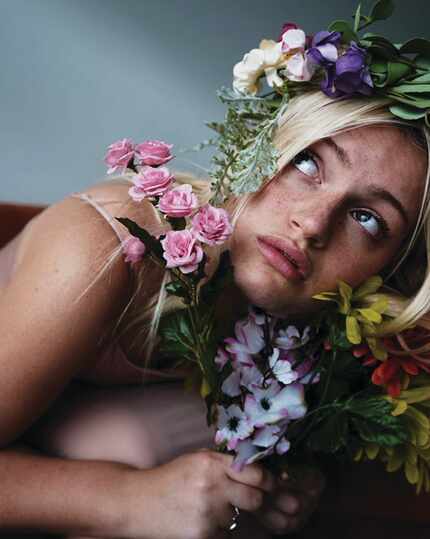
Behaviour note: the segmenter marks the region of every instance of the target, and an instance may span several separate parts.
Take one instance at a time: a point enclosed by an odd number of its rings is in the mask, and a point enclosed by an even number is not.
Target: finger
[[[241,471],[234,468],[230,464],[226,469],[227,476],[235,481],[243,483],[260,489],[266,492],[273,492],[276,482],[272,473],[261,465],[253,464],[245,465]]]
[[[297,515],[304,510],[306,504],[304,504],[302,500],[298,496],[293,494],[292,492],[279,494],[274,501],[274,506],[282,512],[287,514],[291,516]]]
[[[261,490],[257,488],[251,487],[235,481],[229,481],[226,487],[228,494],[228,500],[232,506],[234,506],[241,510],[252,512],[259,510],[263,504],[263,494]]]
[[[265,512],[264,515],[260,515],[258,518],[263,525],[273,534],[282,534],[289,530],[290,522],[290,517],[279,511],[274,509]]]

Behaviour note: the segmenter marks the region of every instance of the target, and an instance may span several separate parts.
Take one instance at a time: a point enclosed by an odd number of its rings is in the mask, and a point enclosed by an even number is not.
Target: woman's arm
[[[126,513],[122,509],[126,499],[123,491],[125,471],[132,468],[126,465],[112,462],[69,460],[42,456],[22,445],[15,444],[0,452],[0,476],[1,480],[0,499],[0,535],[6,532],[18,531],[32,533],[44,531],[52,533],[112,538],[120,537],[125,526],[124,519]]]
[[[75,199],[67,199],[45,210],[35,221],[26,236],[15,273],[0,297],[0,326],[2,330],[2,345],[0,349],[0,447],[5,447],[17,439],[33,421],[43,414],[77,372],[89,365],[96,359],[96,349],[98,338],[109,323],[117,317],[128,298],[129,290],[128,273],[124,262],[119,259],[112,267],[81,299],[77,299],[91,282],[117,243],[116,237],[108,224],[94,217],[94,210]]]

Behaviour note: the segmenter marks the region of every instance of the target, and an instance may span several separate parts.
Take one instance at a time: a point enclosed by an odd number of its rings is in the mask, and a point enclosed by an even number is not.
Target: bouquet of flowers
[[[208,422],[216,427],[215,442],[220,450],[233,454],[236,468],[266,457],[280,469],[294,457],[324,453],[353,460],[380,459],[390,473],[403,467],[408,481],[419,491],[430,491],[430,347],[426,345],[427,331],[416,325],[394,336],[381,331],[388,319],[389,298],[383,294],[382,279],[375,275],[354,291],[347,283],[339,282],[337,292],[321,292],[314,299],[322,302],[320,313],[305,327],[297,327],[251,306],[247,319],[237,321],[233,336],[222,335],[216,324],[215,310],[219,291],[232,276],[227,249],[221,254],[216,272],[207,278],[208,247],[221,248],[233,230],[226,210],[218,206],[228,195],[257,191],[263,180],[276,174],[278,154],[272,143],[273,133],[292,96],[318,86],[331,97],[378,94],[389,98],[391,113],[408,121],[429,121],[430,91],[430,42],[418,38],[397,46],[379,35],[358,33],[375,21],[387,18],[394,8],[391,0],[378,0],[368,16],[356,10],[353,26],[344,21],[335,21],[328,30],[310,37],[294,24],[285,24],[279,41],[262,40],[259,49],[253,49],[234,68],[234,91],[221,91],[221,99],[229,105],[225,123],[209,125],[218,133],[217,148],[212,175],[214,198],[201,207],[191,184],[177,184],[165,164],[173,158],[170,145],[156,139],[137,144],[126,138],[110,145],[106,158],[110,173],[127,169],[133,173],[129,195],[136,201],[149,200],[170,229],[157,238],[129,219],[119,218],[131,234],[123,244],[126,260],[133,264],[146,255],[170,272],[166,292],[180,299],[184,307],[164,317],[160,326],[161,349],[166,355],[195,364],[194,378],[199,380],[201,395],[207,402]],[[273,89],[266,96],[257,96],[261,78]]]

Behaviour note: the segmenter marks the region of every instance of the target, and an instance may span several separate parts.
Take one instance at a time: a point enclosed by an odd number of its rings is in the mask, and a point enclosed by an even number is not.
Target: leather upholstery
[[[0,203],[0,248],[16,235],[25,225],[29,220],[43,210],[46,207],[42,205],[36,205],[12,203],[3,202],[5,203]]]

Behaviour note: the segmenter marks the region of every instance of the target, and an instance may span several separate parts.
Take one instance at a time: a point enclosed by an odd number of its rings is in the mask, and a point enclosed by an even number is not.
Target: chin
[[[268,313],[281,318],[288,318],[300,320],[315,315],[316,307],[316,302],[309,297],[304,297],[303,286],[287,281],[270,268],[263,266],[250,266],[242,267],[239,265],[235,267],[234,274],[235,282],[241,292],[246,298],[248,302],[264,310]]]

